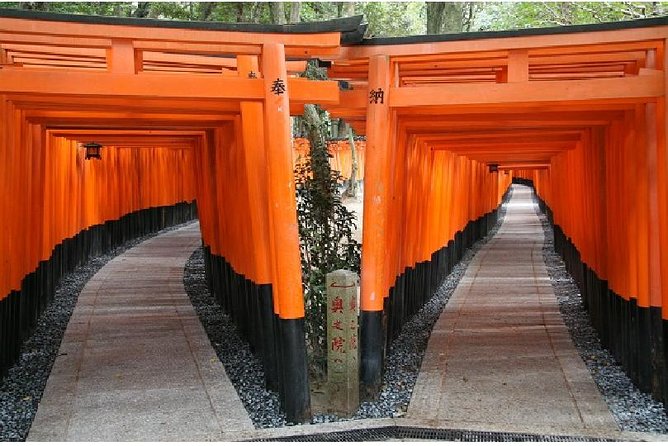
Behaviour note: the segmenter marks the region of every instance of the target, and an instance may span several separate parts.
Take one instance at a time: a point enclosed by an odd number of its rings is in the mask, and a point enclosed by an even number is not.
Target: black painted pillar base
[[[663,341],[660,347],[664,367],[655,373],[659,375],[656,381],[664,386],[657,391],[661,395],[661,399],[664,403],[668,402],[668,369],[664,366],[668,365],[668,342]],[[662,336],[663,340],[668,340],[668,320],[661,319]],[[664,405],[664,409],[668,414],[668,405]],[[661,309],[656,310],[660,313]]]
[[[663,390],[666,386],[665,375],[665,358],[663,353],[664,349],[664,334],[662,316],[660,307],[650,307],[650,329],[651,337],[650,346],[651,368],[651,392],[654,398],[661,401],[665,401],[663,397]]]
[[[292,423],[303,423],[311,420],[310,394],[304,326],[304,319],[278,319],[281,346],[283,377],[283,402],[287,420]]]
[[[650,307],[638,307],[637,332],[637,349],[638,387],[642,392],[651,393],[652,389],[652,370],[650,330]]]
[[[268,284],[258,285],[258,289],[260,304],[260,318],[263,332],[261,354],[265,375],[266,387],[271,390],[278,391],[279,387],[279,370],[275,339],[277,331],[274,311],[273,307],[272,286]]]
[[[361,359],[360,382],[360,396],[361,400],[371,400],[376,399],[379,393],[381,385],[383,367],[384,345],[385,347],[383,324],[383,311],[366,311],[362,310],[360,316],[360,321],[361,331],[360,335]]]

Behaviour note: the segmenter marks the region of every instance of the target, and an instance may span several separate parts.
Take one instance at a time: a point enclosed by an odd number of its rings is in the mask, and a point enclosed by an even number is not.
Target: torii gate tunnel
[[[62,274],[88,258],[129,238],[192,217],[195,200],[206,254],[208,284],[263,361],[269,388],[278,390],[289,420],[307,420],[310,406],[303,323],[304,309],[296,217],[290,115],[301,115],[304,103],[318,103],[367,137],[361,291],[362,390],[371,397],[379,390],[385,347],[475,240],[484,236],[496,220],[496,211],[514,176],[532,183],[554,227],[557,247],[582,290],[586,305],[602,339],[641,389],[668,403],[668,154],[666,143],[666,82],[668,19],[656,19],[579,27],[366,40],[360,17],[309,24],[274,26],[123,19],[0,10],[0,264],[0,369],[9,368]],[[312,57],[329,67],[329,81],[313,81],[295,76]],[[102,143],[102,159],[86,160],[83,143]]]

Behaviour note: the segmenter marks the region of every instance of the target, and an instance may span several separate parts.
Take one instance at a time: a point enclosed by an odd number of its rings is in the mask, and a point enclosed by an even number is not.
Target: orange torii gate
[[[361,319],[362,383],[372,396],[380,386],[385,346],[416,311],[472,243],[486,234],[513,176],[532,180],[554,223],[558,247],[578,281],[597,329],[640,387],[667,402],[668,270],[668,194],[665,99],[668,22],[664,19],[553,29],[363,40],[359,17],[314,24],[271,26],[102,18],[1,10],[0,21],[0,206],[9,218],[0,219],[0,315],[2,323],[0,367],[6,367],[60,275],[89,254],[142,232],[144,220],[157,221],[168,210],[184,217],[190,216],[188,204],[173,212],[173,204],[196,201],[205,246],[209,286],[263,359],[269,387],[279,390],[289,420],[307,420],[310,409],[303,332],[303,303],[295,210],[289,115],[301,113],[305,102],[319,103],[366,135]],[[292,76],[312,57],[330,61],[329,77],[344,82],[312,81]],[[81,144],[94,140],[104,144],[102,161],[85,161]]]
[[[176,22],[63,15],[10,10],[0,11],[0,186],[0,205],[7,218],[0,219],[0,311],[2,318],[2,369],[10,364],[36,316],[53,291],[44,289],[95,249],[105,230],[134,211],[196,200],[207,257],[207,272],[212,291],[244,332],[264,361],[268,386],[279,390],[288,419],[302,421],[311,415],[303,329],[304,308],[299,257],[291,141],[290,114],[301,114],[305,103],[338,104],[339,92],[337,82],[308,80],[293,75],[304,70],[306,59],[335,55],[343,38],[363,32],[360,17],[313,24],[277,26]],[[85,161],[82,144],[93,141],[104,145],[101,161]],[[141,232],[142,221],[119,224],[126,237]],[[91,228],[101,228],[91,237]]]
[[[453,35],[368,39],[330,58],[329,77],[347,83],[349,89],[341,93],[340,105],[326,106],[334,117],[342,117],[367,136],[362,267],[362,381],[367,392],[373,395],[380,387],[385,344],[432,291],[437,283],[474,239],[484,235],[512,175],[532,180],[553,222],[557,236],[557,246],[579,284],[598,332],[640,388],[668,402],[667,358],[668,332],[668,181],[665,98],[666,94],[668,19],[662,18],[609,24]]]

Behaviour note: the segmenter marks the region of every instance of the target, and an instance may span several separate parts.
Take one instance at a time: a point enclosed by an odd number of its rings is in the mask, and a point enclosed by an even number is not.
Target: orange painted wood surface
[[[273,250],[277,255],[274,259],[274,297],[279,306],[279,313],[282,319],[295,319],[302,318],[305,312],[301,279],[301,261],[299,249],[299,238],[296,214],[295,183],[293,168],[294,164],[292,153],[289,101],[290,94],[290,86],[287,82],[287,76],[284,45],[279,43],[268,43],[263,46],[263,51],[261,60],[263,71],[266,98],[264,106],[265,146],[267,165],[269,212],[272,224],[273,240]],[[277,82],[283,84],[283,91],[277,90]]]
[[[348,141],[338,140],[334,141],[328,141],[327,145],[328,153],[332,156],[329,160],[331,168],[339,172],[343,178],[350,179],[352,168],[352,152]],[[366,146],[366,141],[355,141],[355,146],[357,165],[357,172],[356,176],[357,180],[364,180],[364,173]],[[295,161],[300,157],[308,156],[310,148],[307,138],[295,138],[293,141],[294,157]]]
[[[662,307],[666,318],[665,304],[668,287],[665,274],[666,230],[666,202],[668,184],[666,180],[665,106],[661,103],[650,107],[640,105],[610,121],[609,125],[590,129],[572,150],[565,151],[552,157],[549,169],[513,171],[515,176],[532,180],[539,195],[553,211],[555,224],[559,225],[580,252],[583,262],[591,267],[601,279],[607,280],[610,288],[625,299],[636,299],[640,307]]]
[[[369,59],[369,85],[371,90],[384,92],[384,100],[368,101],[367,110],[367,144],[366,161],[375,168],[366,170],[363,216],[365,227],[372,230],[364,230],[362,235],[361,276],[360,286],[361,294],[361,310],[366,311],[382,311],[385,297],[385,282],[388,275],[388,262],[385,242],[389,241],[388,224],[390,205],[389,181],[390,157],[392,156],[391,137],[393,128],[396,124],[396,119],[392,116],[389,105],[389,93],[392,74],[388,56],[378,55]]]
[[[397,117],[397,138],[386,145],[398,163],[394,177],[397,206],[388,222],[392,233],[386,237],[388,251],[394,255],[393,239],[401,239],[400,256],[392,275],[415,262],[424,261],[436,246],[436,233],[449,237],[486,206],[492,207],[487,164],[498,165],[499,189],[508,184],[500,180],[509,175],[532,179],[538,192],[554,213],[554,219],[580,252],[583,261],[620,296],[637,299],[639,307],[662,306],[664,318],[668,316],[667,198],[666,161],[666,38],[668,26],[535,36],[414,43],[383,44],[345,47],[332,61],[329,78],[347,80],[354,89],[342,92],[340,105],[328,107],[331,115],[348,120],[359,133],[372,128],[367,111],[373,60],[386,56],[394,77],[386,96]],[[438,190],[446,196],[432,196]],[[402,222],[395,229],[393,219]]]
[[[119,218],[126,214],[146,208],[171,205],[182,201],[191,202],[195,197],[193,166],[194,158],[192,150],[179,150],[157,147],[123,147],[107,146],[102,149],[102,160],[84,160],[85,151],[76,140],[46,133],[41,125],[28,122],[24,119],[24,112],[0,95],[0,125],[3,130],[0,140],[0,185],[5,192],[0,196],[0,207],[3,211],[0,234],[0,298],[19,288],[22,278],[36,268],[38,263],[49,258],[55,245],[89,227]]]
[[[668,319],[668,181],[666,145],[666,26],[561,34],[412,44],[341,46],[339,33],[297,34],[248,33],[53,22],[0,17],[0,174],[3,209],[16,218],[0,219],[2,234],[26,233],[17,237],[0,237],[0,290],[9,291],[59,241],[100,220],[168,200],[198,199],[204,241],[240,273],[258,282],[277,285],[276,311],[287,317],[299,317],[303,309],[299,286],[290,177],[295,158],[307,150],[299,139],[290,148],[287,116],[301,111],[305,102],[319,102],[368,137],[367,143],[358,143],[359,177],[367,180],[365,248],[362,307],[377,309],[397,273],[427,258],[470,221],[495,208],[512,175],[533,179],[539,194],[553,210],[556,220],[580,251],[585,262],[621,296],[637,298],[640,306],[662,305]],[[349,81],[352,90],[339,91],[336,82],[314,82],[293,76],[313,55],[333,61],[329,78]],[[109,147],[102,162],[81,162],[73,145],[95,132]],[[334,167],[349,178],[351,161],[346,141],[330,145]],[[283,76],[289,93],[276,97],[267,91],[274,79]],[[385,103],[370,108],[369,92],[383,86]],[[89,192],[90,184],[104,189],[103,199]],[[155,152],[157,171],[145,157]],[[499,164],[500,173],[490,173],[487,164]],[[128,129],[159,134],[115,133]]]

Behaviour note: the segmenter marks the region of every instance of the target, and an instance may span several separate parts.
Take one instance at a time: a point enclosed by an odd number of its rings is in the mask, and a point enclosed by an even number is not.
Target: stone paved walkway
[[[183,288],[183,266],[201,239],[196,224],[151,239],[109,262],[84,288],[66,332],[28,441],[130,441],[134,440],[169,441],[244,440],[398,426],[602,437],[629,440],[667,441],[667,436],[620,432],[573,345],[564,325],[542,259],[543,233],[527,188],[516,186],[502,229],[477,254],[434,328],[406,418],[376,419],[255,430],[212,348]]]
[[[435,426],[498,431],[614,436],[618,429],[594,382],[572,343],[567,329],[563,323],[543,260],[542,251],[544,235],[532,201],[530,188],[516,185],[504,221],[496,236],[477,253],[434,327],[408,411],[407,420]]]
[[[186,261],[200,242],[199,225],[193,224],[146,241],[109,262],[87,284],[81,294],[64,336],[62,344],[27,441],[196,441],[220,440],[254,429],[245,410],[214,351],[183,287],[183,269]]]

